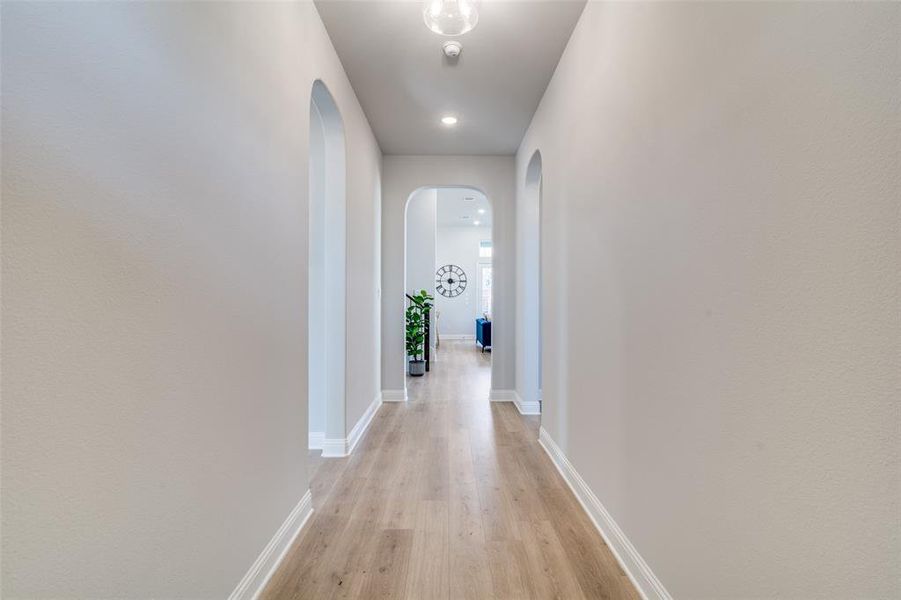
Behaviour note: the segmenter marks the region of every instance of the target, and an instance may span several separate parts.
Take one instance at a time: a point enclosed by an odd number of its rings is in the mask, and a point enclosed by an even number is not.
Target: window
[[[481,241],[479,249],[479,258],[492,258],[492,241]]]
[[[480,313],[484,315],[491,315],[492,305],[492,265],[489,263],[481,263],[479,266],[479,277],[478,281],[479,287],[479,303]]]

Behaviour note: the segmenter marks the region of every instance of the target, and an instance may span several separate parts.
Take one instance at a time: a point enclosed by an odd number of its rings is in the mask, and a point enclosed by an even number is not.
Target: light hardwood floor
[[[490,354],[481,354],[472,341],[445,342],[431,372],[422,378],[408,378],[409,403],[384,403],[354,454],[347,459],[322,459],[314,454],[311,486],[315,512],[263,593],[264,599],[397,598],[420,600],[587,598],[639,598],[632,585],[537,441],[539,417],[522,417],[511,403],[489,403]]]

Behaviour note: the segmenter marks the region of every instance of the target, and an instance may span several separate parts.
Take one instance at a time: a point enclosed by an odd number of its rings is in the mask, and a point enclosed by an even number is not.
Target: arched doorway
[[[310,105],[309,190],[310,195],[309,218],[309,314],[308,379],[309,405],[309,445],[311,449],[322,449],[324,456],[346,456],[345,407],[346,308],[346,201],[345,138],[343,121],[337,106],[324,83],[318,80],[313,84]]]
[[[521,338],[519,348],[522,357],[518,369],[521,385],[523,413],[540,414],[542,397],[542,320],[541,316],[542,296],[541,242],[542,200],[542,161],[540,152],[536,150],[532,156],[526,170],[524,186],[524,200],[521,204],[522,237],[519,249],[521,264]]]
[[[483,363],[488,366],[485,390],[486,398],[490,389],[492,356],[490,335],[478,341],[476,319],[488,317],[485,321],[493,321],[494,305],[493,237],[494,217],[491,199],[479,188],[461,185],[422,186],[408,195],[404,209],[404,290],[408,296],[424,289],[435,299],[431,318],[429,361],[440,365],[442,355],[437,343],[464,345],[480,352]],[[480,331],[490,332],[491,323],[483,324]],[[447,272],[444,279],[440,274]]]

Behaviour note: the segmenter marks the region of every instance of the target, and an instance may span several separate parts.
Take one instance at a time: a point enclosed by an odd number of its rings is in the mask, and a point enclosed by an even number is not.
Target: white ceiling
[[[455,226],[476,227],[475,222],[484,227],[490,227],[492,220],[491,206],[485,195],[480,192],[466,188],[437,188],[437,227]],[[485,211],[480,214],[479,210]]]
[[[385,154],[514,154],[584,6],[586,0],[483,0],[479,5],[480,19],[474,30],[456,38],[448,38],[433,33],[423,24],[423,2],[410,0],[316,0],[316,5],[380,145]],[[463,51],[455,65],[443,56],[442,42],[455,39],[463,43]],[[446,113],[456,115],[460,121],[453,129],[440,124],[440,117]]]

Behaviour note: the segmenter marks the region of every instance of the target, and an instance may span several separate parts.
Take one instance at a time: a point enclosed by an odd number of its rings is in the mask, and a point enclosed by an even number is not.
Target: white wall
[[[327,362],[325,348],[328,332],[325,315],[328,307],[326,282],[328,274],[326,248],[326,172],[325,168],[326,146],[323,120],[314,103],[310,103],[310,114],[308,156],[309,166],[309,205],[308,212],[309,234],[308,300],[308,348],[318,346],[319,351],[308,352],[308,399],[309,413],[308,430],[310,434],[316,433],[319,440],[313,444],[319,448],[326,429]]]
[[[544,301],[544,414],[541,422],[672,595],[678,598],[888,598],[901,596],[899,405],[901,339],[899,205],[899,40],[901,5],[894,3],[601,3],[589,2],[516,156],[520,199],[527,162],[539,148],[543,159]]]
[[[442,336],[464,336],[475,337],[475,319],[481,316],[478,283],[479,246],[481,241],[491,241],[491,228],[470,226],[439,227],[437,241],[437,266],[453,264],[462,268],[466,274],[468,282],[466,289],[459,296],[448,298],[441,295],[436,295],[436,306],[440,312],[439,327]]]
[[[515,174],[514,157],[502,156],[384,156],[382,163],[382,302],[381,306],[382,340],[382,389],[394,393],[405,388],[404,371],[404,213],[407,201],[413,192],[423,187],[473,187],[485,193],[492,203],[493,217],[492,237],[494,245],[495,311],[491,337],[496,345],[492,352],[492,390],[512,390],[514,385],[514,334],[515,312],[514,296],[515,266],[514,252],[515,238]]]
[[[2,597],[220,598],[227,596],[307,490],[307,154],[310,89],[316,77],[326,81],[343,115],[347,134],[348,296],[354,299],[347,326],[355,347],[348,351],[348,428],[379,391],[378,309],[380,152],[312,3],[4,3],[2,7],[2,274],[3,400]]]
[[[424,289],[434,296],[435,289],[436,241],[437,230],[436,223],[437,189],[423,189],[418,191],[410,198],[406,213],[406,293],[412,295]]]
[[[406,247],[405,251],[406,265],[405,293],[411,295],[417,294],[424,288],[431,296],[435,296],[435,280],[437,233],[437,203],[438,191],[432,187],[416,191],[409,199],[406,212]],[[436,339],[433,333],[430,337],[430,346],[434,348]],[[434,310],[430,319],[433,330],[436,322]]]
[[[346,333],[345,435],[349,434],[381,391],[381,161],[381,151],[332,48],[329,44],[329,57],[335,60],[324,74],[331,73],[331,68],[341,73],[340,88],[335,84],[328,84],[343,117],[347,139],[347,216],[346,233],[347,253],[346,290],[348,307]],[[317,28],[322,25],[317,18]]]

